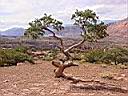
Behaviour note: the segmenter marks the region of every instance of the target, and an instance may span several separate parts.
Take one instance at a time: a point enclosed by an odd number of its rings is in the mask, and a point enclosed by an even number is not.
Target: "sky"
[[[71,16],[75,11],[77,9],[81,10],[90,9],[95,11],[102,20],[120,20],[125,18],[128,17],[128,0],[0,0],[0,30],[2,30],[13,27],[22,27],[27,28],[28,23],[36,18],[40,18],[44,13],[51,14],[57,19],[58,19],[64,22],[64,24],[68,24],[72,23],[70,17],[71,19]]]

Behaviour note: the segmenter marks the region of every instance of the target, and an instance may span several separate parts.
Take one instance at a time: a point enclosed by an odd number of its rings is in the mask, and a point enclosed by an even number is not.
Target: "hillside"
[[[117,21],[113,23],[108,24],[107,33],[108,31],[109,37],[105,38],[104,41],[109,41],[114,42],[118,43],[116,42],[124,43],[128,43],[128,18],[125,19],[120,21]],[[56,31],[57,35],[67,38],[80,38],[80,33],[81,31],[79,27],[71,25],[66,25],[64,29],[65,30],[60,31],[62,32],[57,32]],[[0,34],[3,36],[23,36],[25,29],[21,28],[11,28],[13,29],[9,29],[5,31],[1,31]],[[45,36],[50,36],[53,35],[48,32],[46,32]]]
[[[111,37],[112,36],[124,38],[128,38],[128,18],[127,17],[126,19],[113,23],[108,26],[107,30]]]
[[[4,31],[0,31],[0,35],[3,36],[9,36],[7,37],[12,36],[17,36],[15,37],[23,36],[25,29],[23,28],[13,27],[15,28],[11,28],[9,29]]]
[[[126,19],[118,21],[119,22],[112,23],[108,25],[107,31],[109,35],[108,37],[103,40],[105,41],[109,41],[117,43],[128,44],[128,18],[126,18]]]

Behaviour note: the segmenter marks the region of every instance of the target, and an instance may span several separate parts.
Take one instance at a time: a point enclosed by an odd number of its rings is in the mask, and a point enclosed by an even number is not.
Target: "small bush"
[[[128,50],[127,50],[123,48],[114,48],[109,51],[109,52],[111,55],[111,59],[110,57],[111,62],[114,62],[116,64],[122,63],[122,64],[126,62],[127,64],[128,60]]]
[[[50,50],[47,54],[43,56],[43,60],[49,61],[53,60],[57,57],[58,51],[53,49],[54,50]]]
[[[89,51],[89,52],[85,54],[85,60],[88,62],[92,63],[96,63],[100,62],[102,57],[103,57],[104,53],[103,50],[91,50],[93,51]]]
[[[6,66],[17,65],[17,63],[23,62],[27,61],[34,64],[33,59],[32,57],[25,53],[23,53],[24,51],[23,50],[13,49],[0,49],[0,66]]]
[[[27,51],[27,47],[24,47],[20,46],[14,49],[14,50],[19,52],[26,53]]]
[[[82,60],[82,53],[73,53],[73,60]]]
[[[103,55],[100,60],[101,60],[101,62],[106,64],[110,64],[112,60],[110,60],[114,57],[112,55],[109,51],[105,51],[104,50]]]
[[[113,48],[105,51],[103,50],[94,50],[88,51],[88,52],[84,54],[83,59],[87,61],[87,62],[94,63],[103,63],[108,64],[112,63],[117,64],[121,64],[119,63],[123,64],[126,63],[124,64],[128,64],[128,50],[123,48]]]

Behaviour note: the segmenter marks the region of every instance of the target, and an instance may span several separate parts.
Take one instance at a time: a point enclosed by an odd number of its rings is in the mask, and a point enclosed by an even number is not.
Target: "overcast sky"
[[[63,21],[64,21],[65,24],[67,24],[71,23],[71,19],[70,21],[71,15],[76,9],[83,10],[88,8],[93,10],[99,15],[102,20],[120,20],[125,18],[128,17],[128,0],[0,0],[0,29],[2,30],[7,28],[19,26],[20,27],[26,27],[29,21],[34,20],[32,19],[37,18],[43,16],[44,13],[46,13],[54,15],[54,17]]]

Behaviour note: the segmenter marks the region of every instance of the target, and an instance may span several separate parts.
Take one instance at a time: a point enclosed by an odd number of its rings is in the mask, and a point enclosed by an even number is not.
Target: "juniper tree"
[[[34,39],[36,39],[43,35],[48,31],[53,34],[53,37],[60,41],[60,46],[58,47],[63,54],[64,54],[66,58],[64,59],[60,59],[61,62],[62,63],[53,61],[52,63],[57,69],[55,71],[55,76],[57,77],[61,77],[75,81],[80,81],[74,78],[68,76],[63,73],[64,69],[73,66],[79,66],[71,62],[65,63],[65,61],[72,61],[73,58],[72,57],[70,53],[70,51],[74,48],[78,47],[86,41],[91,42],[96,41],[105,37],[109,34],[106,33],[107,26],[102,22],[100,22],[98,17],[94,11],[88,9],[83,11],[75,10],[77,11],[73,14],[71,19],[74,20],[74,24],[80,27],[82,30],[81,34],[82,40],[75,44],[70,46],[71,47],[65,48],[63,41],[63,39],[61,37],[57,36],[55,31],[59,31],[64,29],[63,24],[62,22],[55,19],[50,15],[44,14],[44,16],[42,18],[36,19],[33,21],[29,23],[29,27],[30,28],[26,29],[25,35]]]

